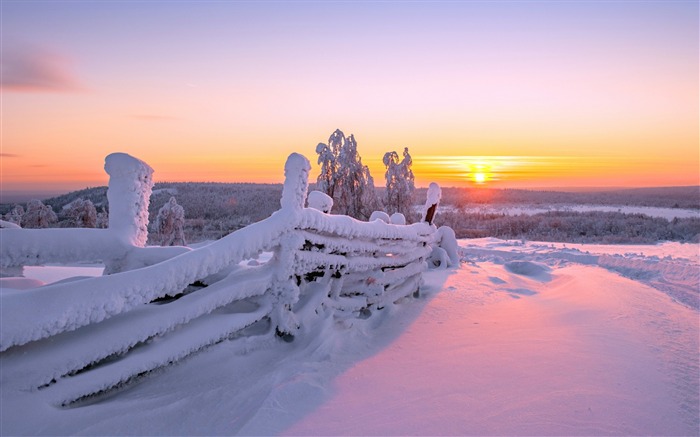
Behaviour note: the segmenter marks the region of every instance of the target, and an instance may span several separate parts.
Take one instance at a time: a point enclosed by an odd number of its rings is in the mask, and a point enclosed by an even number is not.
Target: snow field
[[[261,411],[259,420],[252,420],[241,434],[331,435],[697,435],[700,430],[698,394],[698,312],[682,305],[657,290],[592,263],[565,260],[566,251],[534,257],[529,243],[520,246],[523,254],[502,258],[492,252],[488,261],[480,250],[502,248],[505,255],[513,242],[463,240],[465,264],[458,270],[426,273],[426,293],[435,292],[415,320],[392,320],[392,326],[381,325],[373,337],[378,341],[401,332],[369,358],[359,361],[333,378],[333,385],[313,412],[299,416],[295,424],[281,428],[265,424],[262,416],[272,421],[273,411]]]
[[[49,389],[26,392],[2,380],[3,434],[238,435],[655,435],[696,435],[698,431],[698,312],[633,277],[626,277],[597,264],[600,255],[644,258],[651,269],[659,255],[697,267],[697,262],[687,258],[699,245],[664,244],[655,246],[601,246],[553,247],[549,244],[482,239],[461,241],[462,267],[425,273],[420,297],[373,312],[368,319],[335,312],[314,300],[323,295],[311,289],[302,294],[295,310],[304,314],[305,321],[294,343],[283,343],[263,331],[217,344],[125,389],[64,410],[50,406],[60,392]],[[323,278],[309,285],[325,288]]]

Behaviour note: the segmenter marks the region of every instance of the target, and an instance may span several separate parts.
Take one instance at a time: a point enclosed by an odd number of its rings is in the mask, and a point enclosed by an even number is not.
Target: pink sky
[[[419,186],[434,180],[446,186],[473,184],[475,177],[494,187],[699,185],[698,2],[692,1],[613,2],[332,2],[58,2],[2,1],[2,120],[0,190],[71,189],[107,184],[102,162],[109,152],[126,152],[145,160],[156,170],[156,180],[281,182],[284,159],[296,151],[316,162],[315,146],[337,128],[356,136],[359,151],[379,185],[383,180],[382,154],[409,146]],[[480,177],[472,167],[477,160],[492,173]]]

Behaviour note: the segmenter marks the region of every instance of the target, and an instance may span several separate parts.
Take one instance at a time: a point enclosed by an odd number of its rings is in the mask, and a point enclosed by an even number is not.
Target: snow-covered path
[[[655,435],[699,435],[698,306],[682,304],[673,299],[675,287],[698,290],[698,245],[636,246],[587,246],[577,247],[486,239],[463,241],[465,260],[460,269],[427,272],[423,295],[378,312],[368,319],[335,320],[319,317],[290,345],[265,336],[221,343],[120,392],[79,407],[60,409],[46,403],[41,392],[25,393],[2,387],[1,434],[88,435]]]

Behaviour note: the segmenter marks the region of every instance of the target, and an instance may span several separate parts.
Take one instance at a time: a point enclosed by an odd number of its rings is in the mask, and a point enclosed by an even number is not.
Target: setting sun
[[[483,173],[474,173],[472,176],[473,180],[478,184],[483,184],[486,180],[486,175]]]

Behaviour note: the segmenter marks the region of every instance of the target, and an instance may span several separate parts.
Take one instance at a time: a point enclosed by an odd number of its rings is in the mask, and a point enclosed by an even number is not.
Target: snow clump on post
[[[311,168],[310,164],[307,158],[297,153],[293,153],[289,155],[285,164],[285,179],[281,201],[280,201],[282,209],[301,210],[305,205],[308,187],[308,175]]]
[[[109,229],[116,232],[119,237],[129,244],[141,247],[145,246],[148,235],[148,210],[153,183],[152,175],[154,170],[146,163],[125,153],[112,153],[105,158],[105,170],[110,176],[109,185],[107,193],[110,211],[109,218]]]
[[[330,213],[333,205],[333,200],[330,196],[323,192],[314,190],[308,194],[308,205],[309,207],[320,211],[326,213]]]
[[[374,211],[371,215],[369,221],[371,222],[376,220],[380,220],[386,223],[391,223],[391,221],[390,217],[386,212],[382,211]]]
[[[435,214],[441,198],[441,190],[438,184],[434,183],[430,183],[427,194],[427,198],[425,203],[423,216],[421,221],[426,222],[429,224],[432,224]]]
[[[401,225],[406,225],[406,219],[404,215],[404,214],[398,212],[393,214],[390,217],[390,221],[392,224]]]

